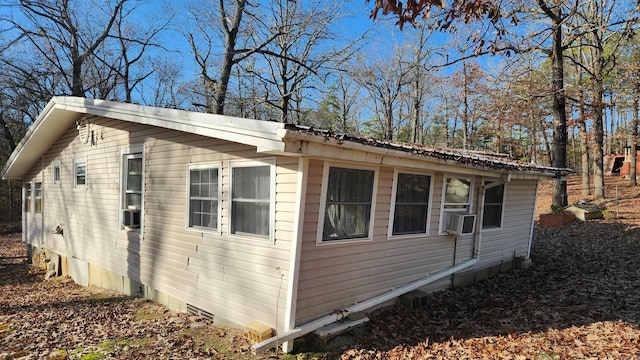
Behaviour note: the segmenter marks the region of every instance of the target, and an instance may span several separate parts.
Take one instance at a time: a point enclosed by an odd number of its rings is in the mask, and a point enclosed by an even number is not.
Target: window
[[[135,231],[141,227],[143,219],[144,195],[144,166],[143,145],[131,148],[121,149],[120,154],[121,160],[120,164],[121,168],[120,193],[120,210],[121,229],[128,231]]]
[[[495,182],[487,181],[485,184],[485,197],[483,214],[482,225],[483,229],[492,228],[500,228],[502,223],[503,205],[504,201],[505,185]]]
[[[24,208],[25,212],[30,212],[32,208],[32,198],[31,183],[25,183],[24,186]]]
[[[396,179],[396,184],[393,213],[392,235],[423,234],[427,233],[430,192],[431,176],[426,175],[402,173],[398,173]]]
[[[445,176],[443,186],[443,191],[440,226],[440,232],[442,233],[451,220],[451,216],[447,214],[450,213],[469,214],[471,209],[472,189],[472,181],[470,178],[450,176]]]
[[[123,161],[124,171],[124,209],[140,209],[142,202],[142,188],[143,186],[142,181],[143,177],[142,158],[142,153],[135,153],[133,154],[125,154]]]
[[[255,236],[263,238],[271,238],[272,228],[273,211],[275,180],[272,174],[273,165],[253,162],[231,164],[231,192],[230,233],[242,236]]]
[[[188,182],[189,186],[188,191],[188,228],[199,228],[213,230],[217,230],[219,226],[220,209],[219,205],[220,193],[220,177],[221,173],[219,165],[192,165],[189,167]]]
[[[61,165],[60,161],[56,160],[53,162],[52,173],[52,180],[53,184],[59,184],[61,180]]]
[[[75,159],[74,162],[74,179],[75,177],[74,187],[80,189],[85,189],[87,185],[87,163],[86,159]]]
[[[36,182],[34,188],[34,212],[37,213],[42,213],[42,183],[40,182]]]
[[[444,209],[451,210],[463,210],[468,211],[471,199],[471,180],[464,178],[456,178],[448,177],[445,182],[444,205]]]
[[[331,241],[347,239],[369,238],[372,211],[375,170],[354,169],[331,166],[325,175],[326,181],[324,211],[322,225],[322,241]]]

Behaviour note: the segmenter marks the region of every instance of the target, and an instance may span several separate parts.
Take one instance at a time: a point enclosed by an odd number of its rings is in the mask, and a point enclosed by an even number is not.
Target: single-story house
[[[7,162],[2,178],[24,180],[23,241],[37,249],[44,249],[55,264],[66,269],[77,283],[110,288],[155,299],[175,310],[193,312],[241,326],[258,323],[274,329],[277,336],[255,345],[257,351],[283,343],[288,350],[293,339],[358,311],[365,311],[413,290],[434,291],[467,280],[482,272],[530,257],[538,180],[566,175],[567,170],[515,162],[499,155],[374,140],[288,124],[74,97],[53,97]]]

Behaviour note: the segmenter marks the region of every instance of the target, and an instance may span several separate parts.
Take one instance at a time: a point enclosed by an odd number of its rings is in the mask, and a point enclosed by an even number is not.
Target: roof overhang
[[[10,157],[2,172],[2,179],[21,179],[62,134],[73,124],[84,115],[93,115],[141,124],[149,125],[255,146],[259,152],[279,152],[284,150],[281,131],[285,125],[281,123],[171,109],[76,97],[55,97],[50,100]]]
[[[482,176],[494,176],[498,174],[508,175],[512,178],[523,179],[560,178],[572,173],[571,169],[549,167],[514,161],[510,161],[506,158],[486,155],[476,152],[467,152],[457,149],[450,149],[430,148],[415,144],[409,144],[339,135],[329,132],[319,131],[312,129],[308,130],[293,126],[282,136],[287,146],[286,153],[296,153],[302,156],[316,156],[355,161],[373,162],[385,165],[398,165],[411,163],[410,167],[415,167],[418,161],[430,164],[428,168],[443,171],[450,171],[452,166],[459,168],[463,171]],[[343,154],[343,150],[357,150],[362,156],[355,158],[353,154]],[[329,152],[326,145],[333,146],[337,150]],[[391,159],[401,159],[400,162]]]

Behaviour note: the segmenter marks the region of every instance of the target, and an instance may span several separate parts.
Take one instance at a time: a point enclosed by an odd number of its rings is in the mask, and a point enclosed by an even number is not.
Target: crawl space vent
[[[214,315],[213,314],[190,304],[187,304],[187,312],[191,314],[199,316],[210,320],[213,321],[214,317]]]

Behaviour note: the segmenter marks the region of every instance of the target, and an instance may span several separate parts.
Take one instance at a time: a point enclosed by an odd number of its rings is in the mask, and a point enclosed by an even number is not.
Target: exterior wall
[[[528,253],[532,222],[535,212],[534,206],[536,195],[537,181],[533,180],[513,180],[506,184],[505,192],[506,192],[503,214],[502,229],[487,229],[482,232],[482,242],[480,256],[480,261],[474,268],[481,268],[522,256],[526,257]]]
[[[63,256],[89,262],[89,269],[98,268],[120,275],[144,286],[211,313],[218,317],[242,326],[254,321],[283,327],[295,204],[298,159],[260,154],[252,147],[185,133],[98,117],[87,118],[94,140],[87,143],[80,141],[75,125],[70,127],[26,177],[25,182],[43,181],[43,215],[25,214],[25,241],[36,246],[50,249]],[[236,159],[268,159],[275,161],[277,185],[275,199],[275,241],[241,239],[228,235],[229,205],[229,163]],[[186,177],[189,163],[216,162],[222,163],[222,221],[220,234],[187,229],[186,219],[187,191]],[[144,216],[142,232],[125,232],[120,225],[120,149],[144,144]],[[87,158],[87,190],[73,188],[73,160],[80,157]],[[52,168],[55,159],[61,163],[61,182],[53,185]],[[64,224],[64,235],[52,233],[58,224]]]
[[[480,215],[478,207],[481,201],[480,186],[487,177],[465,173],[454,167],[444,168],[435,166],[432,172],[432,199],[428,235],[418,235],[410,237],[388,237],[389,213],[392,203],[392,189],[395,166],[379,166],[372,241],[325,244],[317,245],[318,217],[322,216],[321,199],[323,168],[327,164],[321,159],[314,159],[309,162],[308,183],[298,289],[298,297],[296,319],[299,325],[334,311],[388,292],[395,288],[423,278],[428,275],[466,261],[472,258],[482,219],[477,218],[476,234],[458,236],[439,233],[444,178],[449,175],[471,177],[473,181],[471,213]],[[473,267],[473,272],[503,261],[511,261],[516,256],[527,255],[532,223],[537,182],[533,180],[513,180],[506,184],[502,228],[482,231],[482,243],[480,252],[480,262]],[[452,286],[453,277],[426,286],[423,290],[432,291]],[[415,162],[417,166],[428,168],[429,164]],[[401,169],[408,170],[403,162]],[[351,162],[354,167],[361,163]]]
[[[378,168],[378,185],[376,190],[376,200],[372,241],[316,245],[317,222],[321,213],[320,204],[324,160],[310,160],[300,271],[300,278],[298,288],[297,318],[298,325],[335,310],[365,300],[392,290],[397,287],[422,278],[429,274],[452,266],[470,259],[472,255],[473,245],[473,235],[454,236],[439,233],[439,224],[443,179],[443,173],[434,172],[432,178],[432,197],[429,227],[429,236],[421,235],[398,238],[388,238],[389,211],[391,206],[394,171],[393,167],[382,166]],[[449,287],[450,280],[437,283],[436,288]]]

